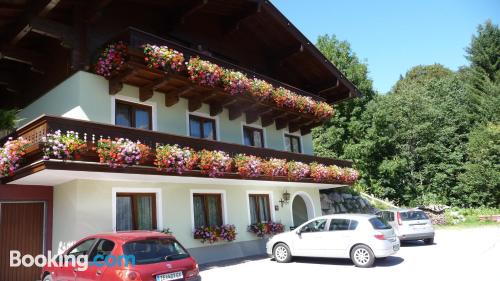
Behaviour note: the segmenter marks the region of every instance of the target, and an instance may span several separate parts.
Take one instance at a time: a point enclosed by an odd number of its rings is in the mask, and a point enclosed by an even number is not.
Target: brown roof
[[[329,62],[311,42],[269,1],[245,0],[101,0],[84,1],[63,0],[11,0],[0,5],[0,92],[7,104],[23,106],[61,81],[74,71],[88,68],[99,47],[116,33],[131,26],[171,40],[249,69],[324,98],[332,103],[359,96],[358,90],[333,64]],[[37,85],[36,90],[25,89],[27,84]],[[15,92],[31,92],[20,96],[16,96]],[[88,38],[83,44],[82,38]]]

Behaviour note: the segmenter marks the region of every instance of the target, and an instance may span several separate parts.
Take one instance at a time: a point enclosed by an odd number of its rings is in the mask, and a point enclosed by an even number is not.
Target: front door
[[[30,267],[10,267],[10,250],[18,250],[22,255],[30,255],[35,256],[43,254],[44,246],[43,242],[44,238],[44,218],[45,210],[44,203],[39,202],[35,203],[27,203],[5,202],[0,204],[0,280],[5,281],[25,281],[38,280],[40,277],[40,269],[34,265]]]
[[[325,250],[324,240],[325,230],[327,219],[318,219],[308,223],[297,230],[297,234],[294,239],[293,244],[293,254],[299,256],[324,257],[325,253],[324,248]]]

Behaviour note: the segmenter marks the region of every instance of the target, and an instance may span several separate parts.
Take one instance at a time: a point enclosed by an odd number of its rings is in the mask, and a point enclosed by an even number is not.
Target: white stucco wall
[[[109,96],[108,91],[108,81],[102,77],[88,72],[79,71],[19,112],[18,116],[20,120],[18,126],[21,126],[44,114],[60,116],[90,121],[114,124],[113,107],[113,98],[123,98],[138,101],[139,93],[139,88],[127,85],[115,96]],[[179,103],[170,107],[164,106],[164,94],[155,92],[152,98],[146,102],[150,105],[154,105],[156,114],[153,118],[157,131],[182,135],[188,135],[187,121],[188,117],[188,103],[186,99],[180,99]],[[244,115],[236,120],[229,120],[228,110],[224,109],[222,113],[217,116],[219,140],[227,142],[243,144],[242,128],[245,120]],[[277,130],[275,125],[265,127],[265,147],[284,151],[284,134],[286,130]],[[301,137],[303,153],[313,155],[312,136],[309,134]],[[209,107],[206,103],[197,113],[209,115]],[[260,126],[260,119],[254,125]]]
[[[224,223],[235,224],[237,231],[237,241],[245,241],[258,239],[251,233],[246,231],[249,224],[248,192],[271,192],[272,201],[271,208],[275,213],[274,220],[283,223],[288,231],[292,221],[291,202],[275,212],[273,206],[278,205],[284,189],[278,182],[274,187],[250,186],[241,186],[205,184],[183,184],[140,182],[76,180],[54,187],[54,211],[53,244],[54,251],[64,250],[67,245],[88,235],[103,232],[113,231],[113,210],[112,205],[114,188],[147,190],[156,189],[161,189],[162,223],[164,228],[169,227],[180,242],[188,248],[209,246],[193,239],[192,233],[193,227],[192,223],[191,194],[192,190],[204,191],[215,190],[223,190],[226,195],[226,209],[223,211],[228,219]],[[292,198],[299,193],[304,193],[311,198],[315,214],[310,215],[321,215],[319,192],[317,188],[310,187],[304,188],[286,187]]]

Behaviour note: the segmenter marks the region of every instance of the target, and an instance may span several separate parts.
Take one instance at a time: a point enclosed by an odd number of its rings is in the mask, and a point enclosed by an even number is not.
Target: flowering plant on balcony
[[[226,173],[231,172],[232,168],[232,158],[226,153],[222,151],[216,151],[202,150],[199,154],[200,159],[199,166],[203,174],[207,174],[211,177],[215,177],[222,176]]]
[[[237,232],[236,234],[236,229],[235,225],[231,224],[225,224],[220,227],[220,232],[219,236],[220,238],[229,242],[234,241],[236,238]]]
[[[168,172],[176,172],[177,174],[181,174],[188,170],[192,170],[197,164],[199,159],[197,154],[194,150],[187,147],[182,148],[176,144],[174,145],[169,145],[157,146],[156,151],[156,157],[155,164],[159,170],[164,170]]]
[[[283,159],[271,158],[266,161],[263,162],[262,167],[263,174],[270,177],[285,176],[287,175],[286,162],[287,161]]]
[[[294,95],[291,91],[287,89],[282,87],[278,87],[273,90],[272,94],[272,98],[275,104],[279,107],[289,109],[294,109],[294,108],[296,104],[297,95]]]
[[[296,103],[296,108],[299,112],[309,114],[313,113],[314,109],[316,105],[316,101],[314,101],[311,97],[301,96],[297,96]]]
[[[219,86],[221,82],[221,78],[223,74],[223,69],[219,66],[208,61],[200,59],[199,57],[191,57],[187,64],[187,68],[189,77],[192,81],[201,85],[205,85],[214,87],[215,86]]]
[[[286,165],[288,173],[288,179],[291,181],[299,181],[308,176],[310,172],[310,170],[309,165],[305,164],[301,162],[293,161],[289,161]]]
[[[170,70],[181,71],[184,67],[184,57],[183,53],[165,46],[159,46],[147,44],[143,46],[143,51],[145,55],[144,59],[148,67],[157,69]]]
[[[269,101],[273,90],[273,86],[265,81],[260,79],[255,78],[251,80],[250,81],[250,92],[252,96],[260,101],[266,102]]]
[[[284,225],[280,223],[270,221],[268,222],[259,222],[252,224],[248,226],[248,231],[253,233],[257,236],[262,238],[266,235],[273,235],[284,232]]]
[[[239,154],[234,157],[234,160],[235,166],[239,175],[245,178],[249,178],[258,177],[262,174],[262,160],[259,158],[255,156],[250,155],[250,156],[243,154]]]
[[[310,164],[310,175],[312,179],[316,182],[322,182],[329,181],[330,177],[330,171],[327,166],[323,165],[324,164],[319,164],[315,162]]]
[[[232,95],[244,94],[248,92],[250,87],[250,81],[245,74],[240,72],[229,69],[224,69],[223,74],[221,79],[222,85],[225,91]]]
[[[206,226],[202,226],[194,229],[194,238],[196,239],[200,239],[202,243],[208,242],[212,244],[213,243],[217,242],[219,238],[217,232],[218,231],[217,227]]]
[[[43,152],[44,154],[44,160],[47,160],[53,157],[60,159],[79,159],[81,153],[86,147],[85,141],[79,138],[78,132],[71,131],[67,131],[66,134],[62,134],[61,130],[57,130],[52,134],[50,133],[41,139],[44,146]]]
[[[9,138],[6,143],[4,143],[3,147],[0,147],[0,176],[6,176],[13,175],[15,171],[19,166],[19,163],[23,156],[29,144],[29,141],[25,140],[21,137],[17,138],[18,139]]]
[[[331,165],[327,167],[328,169],[328,181],[331,182],[340,182],[342,177],[343,171],[343,169],[335,165]]]
[[[107,163],[109,166],[114,168],[122,166],[137,165],[144,162],[150,154],[150,148],[143,144],[138,141],[134,142],[128,139],[118,138],[114,140],[106,139],[102,139],[98,141],[97,146],[97,152],[99,156],[101,163]]]
[[[332,107],[328,104],[324,102],[317,102],[315,106],[314,106],[312,110],[315,117],[321,120],[326,120],[330,118],[334,115],[334,111]]]
[[[343,171],[342,179],[343,181],[348,183],[352,183],[356,182],[359,176],[359,172],[352,168],[344,168]]]
[[[127,54],[127,45],[120,41],[118,42],[109,44],[98,57],[97,62],[95,66],[95,71],[96,73],[105,77],[110,77],[114,71],[120,71],[125,63],[125,61]]]

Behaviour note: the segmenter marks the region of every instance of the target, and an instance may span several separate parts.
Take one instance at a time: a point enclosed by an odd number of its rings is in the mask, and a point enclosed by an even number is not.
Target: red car
[[[159,281],[182,280],[196,281],[201,280],[197,262],[191,257],[183,246],[172,236],[157,232],[143,231],[134,231],[132,232],[120,232],[94,235],[84,238],[55,259],[54,263],[45,265],[42,270],[41,279],[45,281],[65,281],[69,280],[84,281],[90,280],[121,281]]]

